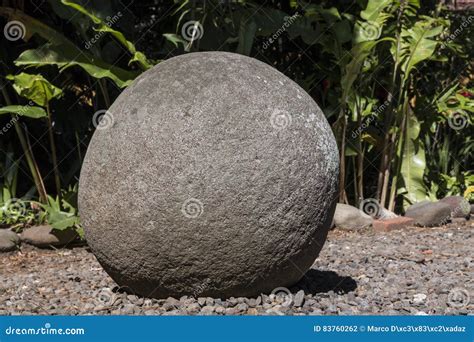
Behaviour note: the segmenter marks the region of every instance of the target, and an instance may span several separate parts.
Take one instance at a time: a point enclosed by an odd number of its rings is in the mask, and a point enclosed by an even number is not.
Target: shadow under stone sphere
[[[158,298],[183,295],[220,297],[257,295],[270,292],[277,287],[290,286],[297,282],[312,265],[324,244],[335,209],[339,168],[337,146],[329,124],[312,98],[297,84],[269,65],[245,56],[222,52],[189,53],[166,60],[139,76],[117,99],[105,115],[92,138],[81,173],[79,193],[79,207],[87,241],[102,266],[119,285],[141,295]]]

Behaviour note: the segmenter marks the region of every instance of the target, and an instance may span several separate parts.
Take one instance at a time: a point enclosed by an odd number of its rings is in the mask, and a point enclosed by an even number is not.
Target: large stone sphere
[[[119,285],[144,296],[161,298],[181,295],[225,297],[234,296],[252,296],[296,283],[315,261],[325,241],[334,212],[337,194],[338,162],[337,146],[331,129],[323,114],[311,97],[297,84],[269,65],[246,56],[222,52],[189,53],[164,61],[140,76],[118,98],[102,118],[92,138],[81,173],[79,195],[79,207],[87,241],[102,266]]]

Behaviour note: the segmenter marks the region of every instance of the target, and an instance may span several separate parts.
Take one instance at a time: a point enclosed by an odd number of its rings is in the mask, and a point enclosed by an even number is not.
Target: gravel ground
[[[474,260],[472,254],[474,243],[474,221],[465,223],[438,228],[414,228],[382,234],[375,234],[371,232],[345,232],[336,230],[331,232],[320,256],[312,268],[297,285],[289,289],[291,293],[287,295],[284,289],[279,289],[273,294],[263,294],[255,298],[232,298],[226,299],[183,297],[179,299],[170,298],[162,300],[142,298],[119,289],[102,269],[92,254],[84,247],[59,250],[40,250],[24,245],[21,251],[0,255],[0,315],[35,314],[55,314],[80,315],[88,314],[153,315],[213,314],[239,315],[278,314],[308,315],[383,314],[387,315],[430,314],[474,314]]]

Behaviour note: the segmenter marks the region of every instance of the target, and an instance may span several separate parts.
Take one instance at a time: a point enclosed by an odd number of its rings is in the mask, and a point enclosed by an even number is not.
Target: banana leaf
[[[33,106],[24,105],[26,106],[16,105],[12,105],[8,106],[0,107],[0,115],[3,114],[16,114],[22,116],[33,118],[40,118],[48,116],[46,112],[43,108],[39,107]]]
[[[21,73],[17,75],[9,75],[5,78],[14,81],[13,87],[17,93],[21,96],[30,100],[43,107],[46,107],[49,102],[53,99],[62,96],[62,90],[59,88],[53,85],[41,75],[36,75],[24,73]]]
[[[404,184],[398,191],[404,195],[404,208],[411,204],[419,202],[428,199],[427,191],[423,179],[426,167],[425,152],[424,146],[422,141],[419,137],[420,129],[420,125],[417,119],[413,113],[409,112],[408,117],[407,131],[404,139],[406,139],[402,153],[401,175]]]
[[[85,8],[78,4],[70,1],[64,0],[60,0],[63,4],[72,8],[78,11],[84,15],[88,17],[98,26],[95,30],[99,32],[105,32],[110,34],[121,44],[129,51],[132,56],[132,58],[129,63],[137,62],[143,70],[147,70],[153,66],[147,59],[143,53],[136,50],[135,45],[126,39],[124,35],[120,32],[112,28],[108,25],[101,19],[93,14],[88,12]]]
[[[82,68],[93,77],[98,78],[108,78],[115,82],[119,88],[127,87],[139,73],[127,71],[107,63],[93,56],[86,51],[82,51],[73,43],[63,35],[40,21],[31,17],[20,11],[6,7],[0,7],[0,15],[9,18],[20,21],[26,26],[24,40],[28,41],[35,33],[50,42],[37,49],[29,50],[22,53],[14,63],[18,66],[31,66],[38,67],[46,65],[55,65],[59,67],[61,71],[69,67],[77,65]]]

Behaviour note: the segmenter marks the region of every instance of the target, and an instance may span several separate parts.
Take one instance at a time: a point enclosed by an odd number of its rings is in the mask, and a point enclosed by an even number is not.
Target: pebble
[[[413,295],[413,301],[415,304],[419,304],[423,303],[426,299],[427,298],[426,294],[420,293]]]
[[[293,299],[294,305],[296,307],[301,307],[303,305],[304,299],[305,294],[303,290],[301,290],[297,292]]]

